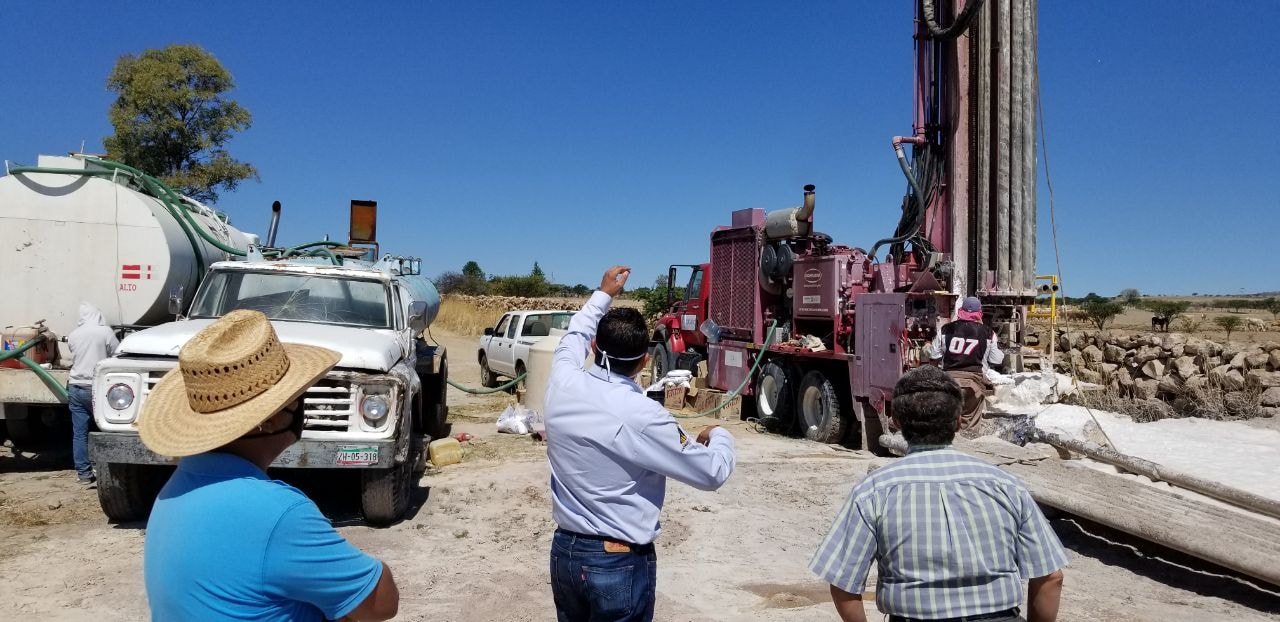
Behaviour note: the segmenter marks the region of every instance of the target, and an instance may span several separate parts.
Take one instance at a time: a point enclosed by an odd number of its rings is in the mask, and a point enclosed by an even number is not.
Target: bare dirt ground
[[[328,474],[282,474],[314,496],[347,539],[391,565],[402,593],[400,620],[465,621],[554,621],[546,567],[552,524],[544,446],[527,438],[496,434],[493,423],[510,396],[471,397],[451,389],[449,397],[454,430],[474,433],[463,463],[428,472],[420,483],[416,506],[405,521],[386,529],[368,528],[359,519],[353,480]],[[825,586],[807,571],[806,563],[852,485],[884,458],[756,432],[745,422],[722,422],[737,437],[739,452],[736,473],[722,490],[708,494],[671,482],[658,545],[659,565],[657,620],[836,621]],[[0,611],[5,619],[138,620],[148,617],[141,573],[145,533],[143,524],[109,526],[99,512],[94,492],[77,488],[64,451],[15,455],[8,445],[0,449]],[[1152,559],[1152,549],[1107,542],[1118,539],[1063,517],[1052,521],[1071,554],[1060,620],[1073,621],[1150,620],[1277,620],[1280,596]],[[453,378],[472,387],[479,383],[472,338],[440,335],[435,335],[450,348]],[[867,606],[872,619],[878,619],[871,594]],[[695,430],[710,421],[694,420],[685,426]],[[1195,569],[1197,563],[1160,553]]]

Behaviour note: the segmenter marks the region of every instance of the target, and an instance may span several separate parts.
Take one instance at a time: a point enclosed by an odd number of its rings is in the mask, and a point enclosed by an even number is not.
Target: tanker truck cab
[[[100,504],[114,522],[144,519],[167,471],[159,466],[173,464],[174,460],[154,454],[141,444],[134,424],[151,389],[177,364],[177,354],[186,341],[224,314],[237,309],[259,310],[269,317],[281,341],[325,347],[342,354],[337,366],[303,395],[304,430],[300,441],[289,448],[272,464],[272,468],[355,469],[361,472],[361,508],[371,524],[389,524],[406,511],[416,475],[424,465],[426,441],[445,434],[447,359],[444,347],[428,344],[420,337],[439,309],[439,295],[429,281],[418,275],[418,261],[387,257],[375,264],[347,259],[339,265],[317,259],[235,261],[215,263],[193,299],[188,317],[127,336],[115,357],[102,361],[96,369],[93,390],[96,422],[100,431],[91,435],[91,452],[98,472]]]

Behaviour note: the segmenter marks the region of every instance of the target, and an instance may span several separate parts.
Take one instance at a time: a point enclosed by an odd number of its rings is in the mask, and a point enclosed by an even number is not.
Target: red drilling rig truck
[[[927,360],[926,347],[965,295],[983,300],[985,321],[996,330],[1009,367],[1020,368],[1028,305],[1035,300],[1036,162],[1036,0],[919,0],[916,7],[914,132],[890,141],[908,185],[896,231],[865,249],[840,243],[814,228],[815,188],[805,185],[801,206],[770,211],[758,208],[737,210],[710,235],[710,262],[671,267],[667,281],[671,288],[681,267],[692,271],[680,301],[669,292],[670,310],[659,318],[652,335],[655,379],[676,367],[695,371],[705,361],[708,387],[726,392],[742,387],[744,418],[753,412],[771,431],[799,433],[818,442],[843,442],[879,451],[881,433],[888,428],[893,387],[903,372]]]

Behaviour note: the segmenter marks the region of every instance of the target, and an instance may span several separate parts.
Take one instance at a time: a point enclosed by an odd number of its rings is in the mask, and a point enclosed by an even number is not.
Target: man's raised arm
[[[568,327],[568,333],[564,335],[554,354],[553,361],[553,371],[566,366],[576,370],[581,369],[583,359],[596,333],[599,321],[608,310],[614,297],[621,293],[630,273],[630,268],[625,266],[614,266],[605,272],[599,289],[591,295],[580,311],[573,316]]]

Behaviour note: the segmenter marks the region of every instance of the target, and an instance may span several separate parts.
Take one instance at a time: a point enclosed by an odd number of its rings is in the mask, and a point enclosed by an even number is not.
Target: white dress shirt
[[[601,319],[613,300],[609,295],[598,290],[572,319],[555,355],[544,407],[547,432],[554,519],[561,529],[643,545],[652,542],[660,532],[659,517],[664,498],[667,476],[702,490],[716,490],[730,477],[735,461],[733,436],[721,428],[713,429],[708,447],[697,443],[662,405],[647,397],[633,380],[592,364],[585,370],[582,363]]]

